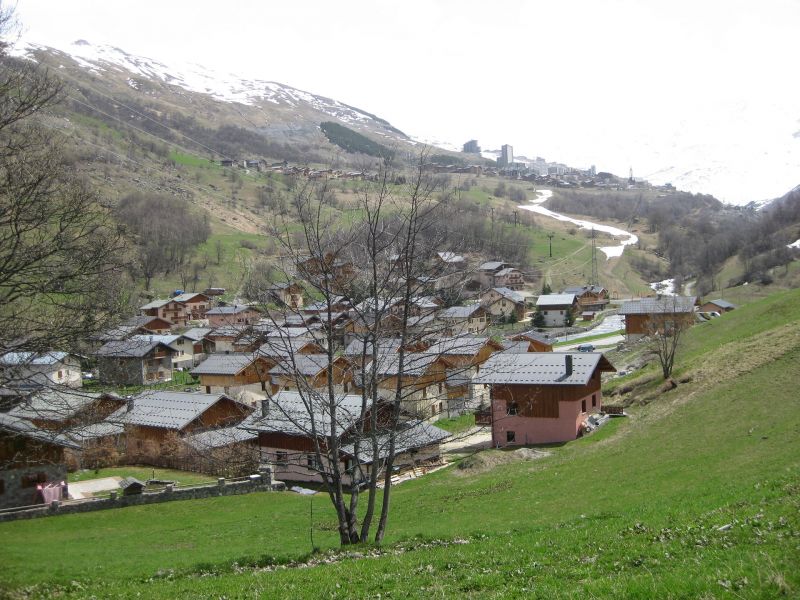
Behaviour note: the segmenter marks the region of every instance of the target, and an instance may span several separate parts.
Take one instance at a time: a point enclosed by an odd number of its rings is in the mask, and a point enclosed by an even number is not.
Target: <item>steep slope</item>
[[[800,371],[800,290],[780,293],[692,329],[677,370],[687,382],[583,440],[550,449],[552,456],[533,462],[515,461],[484,472],[451,468],[396,488],[389,544],[382,550],[362,548],[350,554],[326,553],[307,555],[310,499],[287,495],[251,496],[194,501],[0,525],[5,585],[28,586],[26,594],[35,597],[62,591],[66,596],[231,597],[372,597],[381,596],[488,597],[771,597],[795,594],[800,587],[796,565],[800,535],[800,406],[795,389]],[[324,549],[336,547],[334,520],[323,498],[314,503],[314,543]],[[113,530],[116,553],[96,542]],[[73,548],[70,553],[47,554],[52,546]]]

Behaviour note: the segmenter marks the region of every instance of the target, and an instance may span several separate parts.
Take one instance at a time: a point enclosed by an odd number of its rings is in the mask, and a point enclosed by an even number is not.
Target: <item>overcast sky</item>
[[[416,138],[458,144],[475,137],[486,150],[509,142],[517,153],[563,161],[582,168],[591,164],[625,175],[630,166],[638,176],[672,167],[681,173],[706,158],[719,170],[761,172],[771,164],[778,164],[775,184],[763,185],[765,196],[781,194],[800,183],[800,114],[797,37],[800,30],[800,0],[643,2],[590,0],[550,2],[492,1],[360,2],[303,0],[299,2],[127,2],[76,0],[57,2],[18,0],[17,11],[27,40],[46,44],[81,39],[115,45],[128,52],[169,62],[194,62],[224,71],[276,81],[339,100],[377,114]],[[710,182],[720,196],[733,196],[716,180]]]

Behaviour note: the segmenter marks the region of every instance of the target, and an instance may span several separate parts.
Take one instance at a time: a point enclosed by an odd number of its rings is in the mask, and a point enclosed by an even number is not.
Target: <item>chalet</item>
[[[485,363],[480,374],[475,379],[475,383],[490,385],[492,433],[492,445],[499,446],[552,443],[574,440],[580,433],[584,422],[590,413],[598,413],[602,408],[601,387],[601,373],[616,370],[601,353],[549,353],[496,354]]]
[[[5,385],[11,388],[35,388],[54,385],[75,388],[82,386],[82,373],[79,357],[66,352],[52,351],[47,353],[27,352],[9,352],[0,356],[0,377],[5,381]]]
[[[298,275],[304,280],[312,282],[320,282],[324,279],[328,282],[327,286],[336,293],[340,293],[350,284],[355,273],[355,267],[351,262],[337,257],[332,253],[326,253],[324,257],[316,256],[307,257],[297,261],[296,268]]]
[[[625,333],[629,340],[651,334],[655,331],[671,325],[689,326],[695,322],[694,306],[696,297],[670,296],[659,298],[647,298],[624,302],[618,314],[625,316]]]
[[[263,402],[260,414],[252,416],[239,427],[257,433],[262,461],[270,463],[277,478],[286,481],[321,482],[323,472],[331,472],[333,460],[339,463],[344,485],[351,485],[361,478],[354,464],[369,465],[376,459],[383,460],[388,455],[389,435],[383,432],[377,434],[378,456],[372,457],[372,443],[361,443],[357,451],[354,443],[356,427],[361,420],[369,421],[371,407],[362,415],[362,397],[358,395],[344,395],[336,399],[335,421],[331,416],[330,406],[327,401],[297,392],[284,391]],[[399,468],[413,467],[439,459],[441,442],[450,437],[447,432],[419,421],[407,421],[400,424],[395,433],[395,466]],[[334,455],[328,449],[332,434],[340,441],[339,455]],[[318,463],[317,448],[324,463]]]
[[[173,372],[172,363],[172,358],[176,351],[168,345],[149,336],[142,336],[141,338],[108,342],[93,353],[97,360],[100,382],[113,385],[146,385],[171,380]]]
[[[445,309],[440,310],[437,314],[437,319],[443,323],[443,333],[452,336],[457,336],[465,334],[479,334],[487,329],[489,321],[489,316],[486,310],[479,304],[464,306],[455,306]]]
[[[228,353],[238,350],[234,347],[240,337],[251,332],[252,328],[248,327],[239,327],[231,325],[225,325],[213,329],[206,334],[205,338],[211,344],[210,349],[214,353]]]
[[[524,318],[526,306],[526,300],[524,295],[520,292],[503,287],[490,289],[481,296],[481,304],[487,312],[494,320],[498,321],[513,318],[520,320]]]
[[[150,334],[161,335],[169,333],[173,324],[169,321],[163,318],[155,316],[139,315],[131,318],[110,329],[90,337],[89,341],[98,347],[103,344],[109,341],[126,339],[134,335],[146,335]]]
[[[0,508],[25,506],[50,500],[58,500],[63,498],[63,488],[60,483],[67,481],[67,469],[66,465],[69,451],[79,451],[81,447],[78,443],[62,433],[41,429],[28,420],[4,413],[0,413]]]
[[[65,433],[74,428],[102,421],[125,404],[125,400],[109,393],[91,393],[79,390],[63,389],[49,389],[35,393],[8,411],[8,415],[21,419],[26,419],[38,428]]]
[[[569,318],[574,312],[577,306],[577,302],[574,294],[548,294],[539,296],[536,303],[537,310],[544,316],[545,327],[565,327]]]
[[[252,412],[252,408],[236,401],[224,394],[209,394],[165,391],[142,392],[127,401],[126,408],[116,413],[108,419],[125,426],[128,456],[148,459],[157,458],[161,454],[160,449],[172,434],[180,436],[215,428],[228,427],[240,423]]]
[[[302,286],[296,283],[288,282],[279,282],[271,284],[267,289],[267,296],[280,307],[287,307],[293,309],[299,309],[303,307],[304,301],[304,295],[305,291]]]
[[[242,326],[256,323],[261,316],[261,312],[252,307],[245,305],[233,305],[229,306],[220,306],[212,308],[206,311],[206,316],[210,327],[218,327],[226,325]]]
[[[305,390],[327,388],[329,380],[332,380],[334,390],[338,393],[347,393],[352,386],[353,372],[351,363],[343,356],[335,357],[330,365],[327,354],[299,354],[293,355],[282,361],[270,370],[274,391],[283,390],[296,390],[301,387]]]
[[[522,289],[525,285],[524,276],[521,271],[515,268],[511,264],[500,261],[489,261],[482,264],[478,267],[478,280],[482,288],[486,289],[488,288],[505,287],[517,291]]]
[[[151,341],[158,341],[170,347],[174,352],[172,356],[172,364],[173,370],[191,368],[201,360],[203,356],[202,352],[196,358],[195,353],[195,341],[182,334],[168,335],[138,335],[132,336],[127,340],[144,342]]]
[[[581,313],[603,311],[607,306],[609,301],[608,299],[609,295],[607,290],[601,286],[595,285],[587,285],[583,286],[576,286],[568,287],[563,290],[562,294],[574,294],[577,302],[577,306],[576,310]]]
[[[258,348],[258,354],[273,359],[276,363],[295,355],[308,354],[324,354],[325,350],[321,345],[316,342],[310,340],[299,338],[291,338],[287,339],[273,338],[268,340]]]
[[[205,314],[210,305],[211,299],[203,293],[181,293],[169,299],[163,300],[155,300],[140,307],[141,314],[145,316],[161,317],[176,325],[186,326],[190,320],[199,320],[205,318]]]
[[[540,332],[531,329],[530,331],[524,332],[514,335],[510,339],[514,342],[518,342],[522,341],[529,342],[531,348],[527,351],[540,352],[552,352],[555,341],[549,334]]]
[[[232,397],[239,396],[243,391],[261,392],[266,390],[271,381],[269,371],[277,364],[274,359],[255,354],[233,353],[229,354],[212,354],[191,371],[192,375],[200,378],[200,384],[204,387],[207,394],[216,393],[223,393]]]
[[[444,411],[447,405],[447,393],[446,389],[447,371],[455,366],[445,356],[424,352],[404,353],[402,368],[399,353],[387,353],[379,355],[378,360],[371,362],[361,370],[357,379],[358,386],[365,386],[369,379],[374,376],[378,389],[378,393],[383,397],[393,397],[399,382],[401,389],[401,409],[407,414],[423,420],[437,419]]]
[[[363,357],[364,365],[372,360],[374,342],[361,339],[353,339],[345,348],[343,353],[350,361],[353,365],[361,365]],[[397,353],[400,347],[401,339],[393,337],[382,338],[377,341],[377,355],[388,353]]]
[[[723,299],[718,299],[714,300],[709,300],[702,304],[699,309],[702,312],[717,312],[721,314],[725,312],[729,312],[737,308],[736,305]]]
[[[436,255],[439,261],[443,264],[448,266],[448,268],[463,269],[466,263],[466,259],[462,256],[450,251],[445,251],[441,252],[437,252]]]
[[[254,412],[244,420],[241,424],[205,430],[185,435],[182,439],[183,443],[189,448],[192,465],[192,470],[227,477],[245,476],[257,472],[260,462],[260,455],[257,432],[241,428],[250,421],[258,412]]]
[[[183,333],[183,337],[191,341],[192,345],[192,353],[195,365],[202,361],[206,354],[210,354],[213,349],[213,343],[207,337],[212,330],[211,328],[198,328],[190,328]]]

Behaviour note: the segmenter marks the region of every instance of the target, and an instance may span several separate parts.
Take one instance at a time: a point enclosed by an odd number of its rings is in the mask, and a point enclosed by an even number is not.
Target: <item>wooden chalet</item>
[[[100,382],[113,385],[144,385],[172,380],[173,371],[172,358],[176,351],[162,341],[154,340],[152,336],[144,336],[140,338],[107,342],[94,353],[97,361]]]
[[[723,299],[717,299],[715,300],[708,300],[700,306],[699,311],[702,312],[719,312],[720,314],[731,311],[737,308],[737,305]]]
[[[549,334],[532,330],[514,335],[510,338],[511,341],[516,342],[524,341],[529,342],[530,346],[527,352],[552,352],[555,341]]]
[[[209,326],[213,328],[227,325],[238,326],[242,326],[254,324],[261,318],[261,312],[252,307],[245,305],[233,305],[229,306],[217,306],[206,311],[206,316]]]
[[[350,361],[344,356],[334,357],[333,363],[329,365],[328,354],[298,354],[287,357],[270,370],[274,393],[280,390],[317,389],[327,389],[329,379],[332,380],[334,390],[338,393],[347,393],[352,388],[353,376],[353,370]]]
[[[513,315],[517,320],[521,320],[525,317],[526,303],[525,296],[520,292],[503,287],[490,289],[481,296],[481,304],[487,312],[495,320],[501,320],[509,318]]]
[[[201,385],[207,394],[220,393],[234,397],[246,391],[259,393],[267,390],[271,383],[270,370],[278,363],[275,359],[255,353],[231,353],[229,354],[212,354],[191,371],[192,375],[199,377]]]
[[[455,306],[440,310],[436,315],[437,319],[441,322],[444,335],[455,336],[467,334],[479,334],[488,328],[490,318],[488,313],[479,303],[466,306]]]
[[[574,294],[576,298],[577,304],[576,310],[581,313],[590,312],[598,312],[603,310],[607,307],[609,300],[609,294],[607,289],[598,285],[586,285],[582,286],[574,286],[568,287],[563,290],[562,294]]]
[[[630,339],[645,336],[661,330],[666,326],[672,326],[679,325],[683,327],[691,326],[695,321],[695,297],[671,296],[665,296],[660,298],[647,298],[624,302],[618,314],[625,316],[625,334]]]

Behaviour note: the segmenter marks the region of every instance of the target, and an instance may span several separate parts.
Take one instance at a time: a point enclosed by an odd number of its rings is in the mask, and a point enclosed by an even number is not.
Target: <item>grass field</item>
[[[691,330],[677,366],[690,380],[589,437],[550,450],[553,455],[533,462],[511,462],[486,470],[448,468],[396,488],[387,544],[381,550],[368,546],[347,557],[336,553],[335,520],[323,495],[311,498],[285,494],[260,494],[172,503],[0,525],[0,581],[20,597],[47,597],[55,591],[69,597],[378,597],[592,597],[773,597],[800,594],[800,519],[800,400],[795,389],[800,376],[800,289],[761,300]],[[310,555],[309,503],[314,502],[314,543],[322,551]],[[738,347],[759,350],[760,354],[732,361]],[[298,561],[309,568],[289,568]]]

